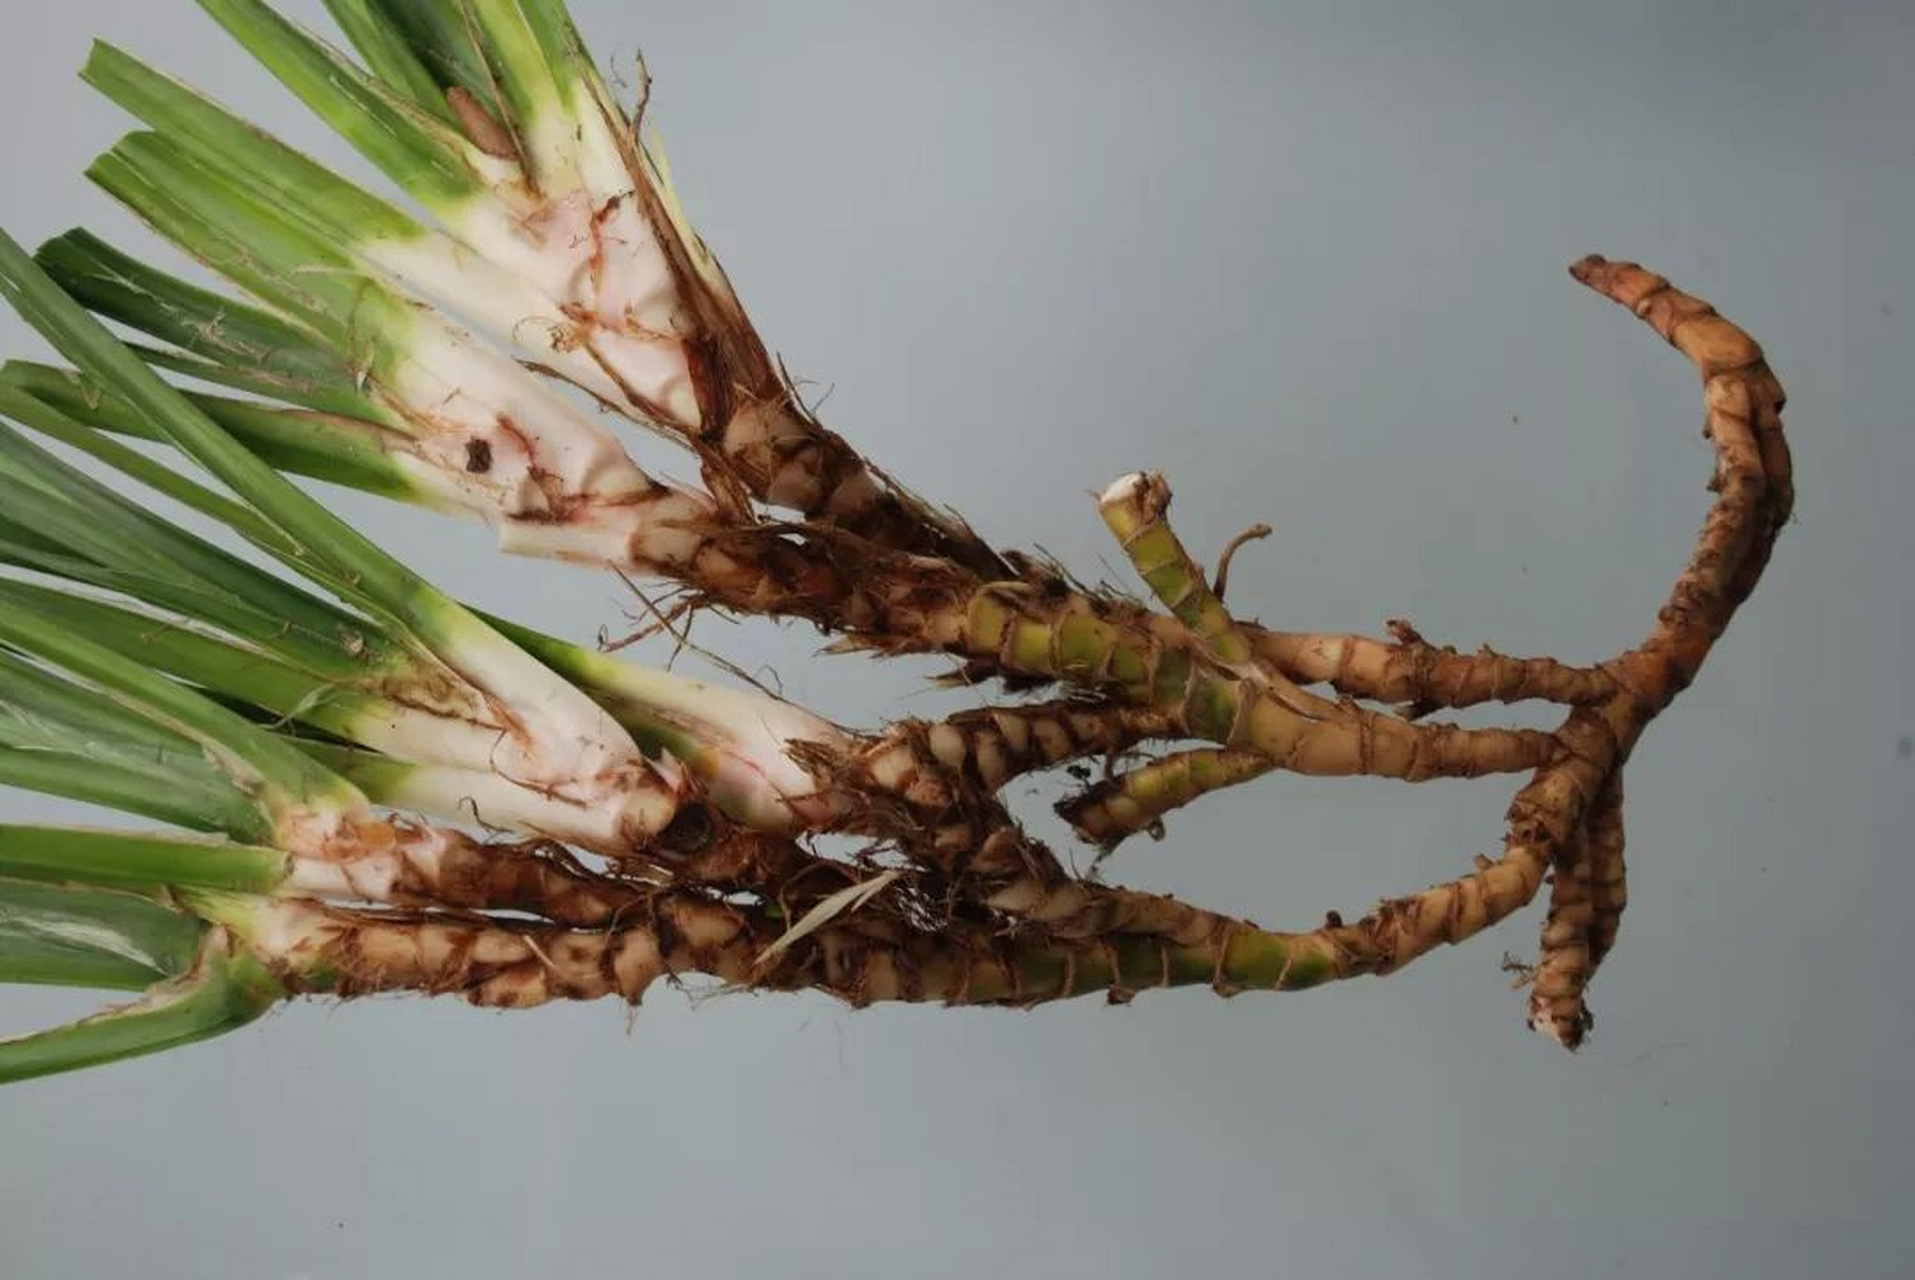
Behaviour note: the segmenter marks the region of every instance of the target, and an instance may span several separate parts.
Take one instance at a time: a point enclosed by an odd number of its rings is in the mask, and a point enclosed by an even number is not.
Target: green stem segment
[[[1315,776],[1383,776],[1413,781],[1527,771],[1547,761],[1558,748],[1552,735],[1535,731],[1413,724],[1391,715],[1343,705],[1301,691],[1283,677],[1259,670],[1242,675],[1218,665],[1192,644],[1182,624],[1127,603],[1084,593],[1050,594],[1024,583],[994,583],[910,622],[946,649],[993,661],[1003,671],[1107,687],[1136,703],[1171,715],[1179,734],[1266,756],[1283,769]]]
[[[1260,777],[1278,767],[1271,758],[1256,753],[1209,748],[1174,753],[1093,786],[1058,806],[1058,811],[1083,839],[1109,849],[1137,831],[1156,830],[1163,816],[1207,794]]]
[[[1249,662],[1254,654],[1250,643],[1166,519],[1172,492],[1161,475],[1138,473],[1120,479],[1100,498],[1100,513],[1140,575],[1166,607],[1204,642],[1217,661],[1234,666]]]

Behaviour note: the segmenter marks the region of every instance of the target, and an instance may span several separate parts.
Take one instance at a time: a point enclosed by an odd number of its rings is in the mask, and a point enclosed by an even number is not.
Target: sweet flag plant
[[[97,44],[83,76],[137,122],[88,172],[98,186],[229,286],[212,292],[78,229],[29,252],[0,232],[0,293],[61,357],[0,371],[0,783],[126,814],[113,829],[0,823],[0,979],[133,993],[93,1018],[0,1043],[0,1079],[19,1079],[167,1049],[234,1029],[289,998],[409,991],[516,1009],[555,999],[639,999],[659,979],[699,974],[740,989],[825,991],[857,1005],[896,1000],[1019,1006],[1173,986],[1277,992],[1396,969],[1547,897],[1538,959],[1524,974],[1529,1024],[1572,1049],[1590,1026],[1585,995],[1625,911],[1623,776],[1635,742],[1689,682],[1759,578],[1792,501],[1780,388],[1752,339],[1701,302],[1638,266],[1587,257],[1571,274],[1649,324],[1701,372],[1715,498],[1691,556],[1642,642],[1595,667],[1433,646],[1402,623],[1386,639],[1268,629],[1226,602],[1228,550],[1210,573],[1172,526],[1169,483],[1145,471],[1110,482],[1096,506],[1138,579],[1135,593],[1086,586],[1044,556],[996,547],[959,516],[914,496],[806,409],[679,203],[660,144],[609,90],[559,0],[326,0],[350,53],[253,0],[200,0],[200,7],[404,193],[399,204],[337,175],[125,50]],[[1211,793],[1276,771],[1403,780],[1512,775],[1502,854],[1352,920],[1316,915],[1289,932],[1082,873],[1024,830],[1001,796],[1015,778],[1074,765],[1084,781],[1059,811],[1100,856]],[[976,705],[947,718],[847,728],[759,689],[699,682],[456,601],[332,513],[298,479],[314,478],[483,521],[505,553],[578,562],[674,589],[678,608],[798,620],[868,655],[947,654]],[[1528,700],[1561,708],[1555,730],[1461,726],[1446,712]],[[699,483],[670,483],[637,466],[624,442],[640,428],[682,445]]]

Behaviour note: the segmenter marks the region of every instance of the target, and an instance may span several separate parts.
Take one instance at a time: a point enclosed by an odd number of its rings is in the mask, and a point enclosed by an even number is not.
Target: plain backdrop
[[[1766,580],[1694,687],[1648,735],[1628,770],[1632,906],[1594,993],[1596,1035],[1572,1058],[1527,1032],[1501,959],[1534,955],[1541,907],[1396,976],[1290,997],[1152,994],[1119,1011],[1089,1000],[1028,1014],[889,1008],[856,1014],[816,997],[690,999],[662,988],[634,1019],[609,1004],[500,1016],[414,999],[291,1008],[226,1039],[142,1062],[0,1090],[0,1276],[214,1278],[1057,1276],[1869,1277],[1908,1274],[1910,862],[1910,421],[1915,19],[1893,3],[1170,3],[574,0],[595,48],[625,70],[642,47],[687,207],[825,418],[888,469],[1009,545],[1042,546],[1086,576],[1125,581],[1088,494],[1129,468],[1167,471],[1185,535],[1207,553],[1258,519],[1277,532],[1237,558],[1231,598],[1274,626],[1375,631],[1404,615],[1437,641],[1597,661],[1644,632],[1706,508],[1709,464],[1695,374],[1627,314],[1575,287],[1562,268],[1589,250],[1641,260],[1716,303],[1763,341],[1789,388],[1801,501]],[[1455,874],[1496,843],[1511,781],[1405,785],[1278,778],[1208,802],[1113,860],[1110,875],[1293,928]],[[186,0],[12,5],[0,54],[0,222],[28,242],[83,222],[139,247],[150,243],[80,172],[129,122],[72,78],[91,36],[107,33],[356,174],[361,166]],[[344,495],[339,507],[464,598],[582,640],[622,626],[635,601],[609,576],[497,556],[485,532]],[[924,686],[939,665],[818,656],[815,633],[708,619],[698,638],[853,725],[957,704]],[[24,1030],[86,1007],[69,994],[6,991],[0,1029]],[[5,792],[8,820],[77,816],[77,810]],[[1046,835],[1048,786],[1015,797]],[[43,349],[6,316],[5,351]]]

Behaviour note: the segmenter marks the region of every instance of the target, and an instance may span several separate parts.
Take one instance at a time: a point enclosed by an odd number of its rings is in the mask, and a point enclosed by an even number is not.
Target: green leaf
[[[204,944],[196,967],[183,977],[152,988],[141,1000],[66,1026],[0,1042],[0,1082],[16,1081],[126,1059],[182,1046],[230,1031],[258,1018],[286,994],[284,986],[253,957],[229,954],[220,935],[214,934]]]
[[[108,43],[96,42],[81,77],[233,184],[270,199],[276,208],[319,232],[353,243],[382,238],[412,239],[426,233],[416,219],[344,179],[178,81],[160,73]]]
[[[188,283],[123,253],[85,231],[76,228],[42,245],[35,258],[63,289],[101,315],[175,346],[200,360],[189,363],[166,356],[180,371],[321,411],[385,422],[380,409],[360,391],[345,357],[323,343],[312,331],[264,310]]]
[[[105,695],[62,678],[59,674],[0,648],[0,741],[15,747],[77,753],[105,753],[113,757],[157,763],[171,756],[204,764],[203,755],[190,740],[145,720],[129,717],[125,709]]]
[[[113,588],[217,624],[323,670],[335,668],[345,637],[368,629],[361,620],[158,517],[0,423],[0,475],[28,482],[15,487],[9,519],[57,542],[66,551],[121,576],[112,580]],[[252,511],[210,491],[141,454],[105,440],[41,402],[0,381],[0,414],[85,450],[171,498],[229,525],[269,552],[300,568],[298,546]]]
[[[174,388],[168,385],[46,276],[11,237],[0,231],[0,289],[19,312],[83,372],[95,378],[155,424],[176,446],[222,481],[258,513],[272,521],[332,575],[355,581],[365,596],[394,617],[410,621],[422,611],[436,616],[448,602],[409,570],[237,442]],[[428,631],[438,629],[437,617],[421,618]]]
[[[0,784],[89,804],[174,825],[187,830],[223,834],[238,841],[258,841],[272,838],[272,824],[252,800],[225,778],[208,769],[203,777],[190,777],[171,760],[143,770],[128,762],[101,759],[97,754],[74,754],[0,746]]]
[[[106,601],[27,582],[5,582],[5,597],[49,622],[85,636],[135,662],[282,716],[317,702],[336,691],[345,697],[347,681],[377,674],[337,653],[321,670],[299,669],[281,656],[192,629],[177,622],[130,610]]]
[[[189,971],[199,952],[207,926],[188,914],[132,894],[0,879],[0,982],[66,986],[110,990],[139,990]]]
[[[402,96],[448,125],[456,125],[456,116],[447,107],[443,86],[424,62],[403,29],[377,0],[324,0],[329,13],[386,88]]]
[[[186,393],[194,405],[275,468],[400,501],[427,503],[427,496],[395,460],[394,451],[405,443],[396,433],[368,421],[195,392]],[[15,386],[85,427],[164,443],[165,438],[125,401],[74,371],[18,360],[0,366],[0,384]],[[97,455],[131,476],[134,467],[106,458],[101,445],[76,438],[66,441]],[[134,477],[158,489],[143,473]]]
[[[355,333],[367,325],[377,335],[380,322],[393,317],[376,305],[385,298],[335,243],[288,218],[282,209],[244,189],[167,138],[151,133],[129,133],[87,168],[88,176],[174,243],[259,298],[308,325],[325,345],[352,358],[374,349],[375,341]]]
[[[259,0],[200,0],[201,6],[307,105],[407,192],[436,212],[485,190],[470,164],[470,145],[440,119],[385,87],[334,49],[296,26]]]
[[[57,673],[0,650],[0,783],[94,804],[192,829],[224,832],[238,839],[260,839],[271,835],[271,823],[256,801],[215,768],[196,743],[134,714],[99,692],[64,679]]]
[[[16,590],[19,584],[0,582],[0,641],[95,684],[133,713],[190,738],[209,750],[240,784],[263,783],[277,804],[352,803],[357,796],[350,786],[289,746],[197,692],[31,611],[30,599]]]
[[[497,117],[502,115],[492,74],[476,41],[476,32],[466,5],[457,0],[447,3],[421,4],[411,0],[364,0],[364,8],[376,11],[385,26],[403,40],[440,89],[439,101],[444,102],[444,91],[458,86],[471,94]]]
[[[29,384],[38,380],[80,411],[112,416],[108,404],[124,409],[129,427],[139,419],[124,402],[101,389],[89,396],[78,375],[39,365],[46,377],[40,379],[27,372],[32,367],[15,361],[0,367],[0,411],[47,437],[88,455],[156,492],[199,511],[253,538],[276,540],[280,535],[247,508],[186,479],[162,463],[88,428],[93,425],[71,415],[60,401],[34,394]],[[164,438],[148,431],[127,430],[127,434],[162,442]],[[73,490],[76,486],[56,482],[49,486],[55,493]]]
[[[275,892],[286,880],[291,863],[284,853],[268,848],[205,840],[77,828],[0,824],[0,876],[59,883],[74,883],[157,892],[167,887],[187,887],[264,895]]]

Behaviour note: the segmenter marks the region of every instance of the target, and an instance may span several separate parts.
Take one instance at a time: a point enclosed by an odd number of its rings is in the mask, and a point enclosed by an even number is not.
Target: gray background
[[[1638,258],[1715,301],[1763,340],[1790,389],[1802,503],[1765,583],[1695,687],[1648,736],[1629,771],[1633,906],[1595,993],[1597,1035],[1572,1059],[1525,1032],[1500,957],[1533,954],[1540,910],[1386,981],[1225,1003],[1199,991],[1017,1014],[891,1008],[855,1015],[821,998],[655,998],[632,1022],[610,1005],[501,1016],[413,1000],[295,1008],[210,1046],[0,1093],[0,1275],[206,1277],[1060,1275],[1889,1276],[1908,1267],[1908,859],[1910,522],[1899,503],[1908,477],[1915,23],[1899,5],[1716,3],[904,4],[576,3],[602,55],[645,48],[686,201],[770,339],[827,400],[823,415],[885,465],[1011,544],[1042,544],[1085,573],[1119,575],[1086,493],[1127,468],[1166,469],[1186,535],[1207,550],[1259,518],[1279,534],[1239,558],[1232,597],[1276,626],[1365,629],[1405,614],[1437,640],[1597,660],[1644,631],[1704,512],[1709,465],[1694,375],[1642,327],[1562,274],[1586,250]],[[1123,850],[1112,875],[1291,926],[1453,874],[1495,843],[1510,782],[1406,786],[1277,778],[1174,820],[1168,842]],[[333,160],[345,153],[184,0],[12,5],[0,61],[7,227],[29,241],[79,221],[139,239],[78,172],[125,122],[71,78],[90,34],[109,32]],[[460,594],[584,638],[631,606],[603,576],[496,557],[481,531],[345,498],[341,503]],[[815,635],[707,622],[701,638],[855,724],[944,706],[909,669],[814,657]],[[37,1025],[80,1007],[65,995],[7,992],[4,1030]],[[69,811],[8,793],[10,819]],[[6,350],[38,349],[9,316]]]

